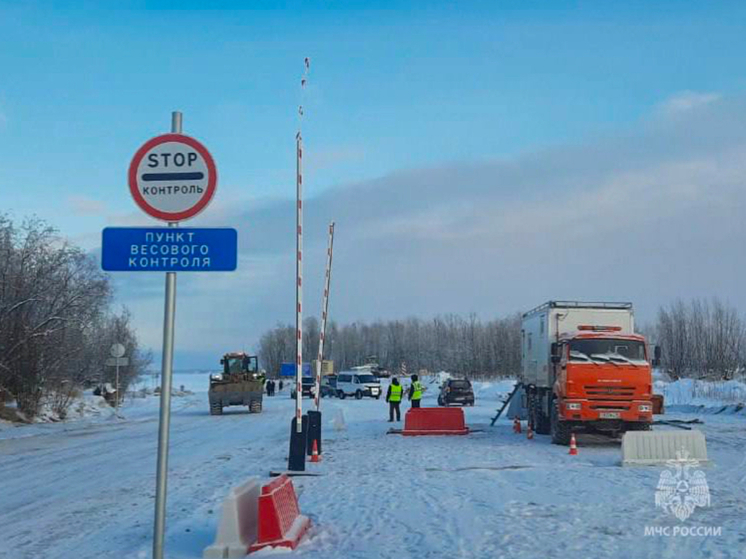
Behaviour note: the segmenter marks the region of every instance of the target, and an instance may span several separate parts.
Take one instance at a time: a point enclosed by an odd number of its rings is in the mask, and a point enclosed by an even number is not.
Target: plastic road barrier
[[[622,441],[622,462],[623,466],[638,465],[660,465],[672,460],[686,460],[708,463],[705,435],[700,430],[678,431],[631,431],[624,434]]]
[[[401,434],[407,436],[430,435],[465,435],[469,433],[468,427],[466,427],[463,409],[459,408],[442,408],[416,408],[408,410],[405,416],[405,425]]]
[[[258,502],[258,540],[250,546],[249,553],[267,547],[286,547],[294,550],[310,526],[310,519],[300,513],[297,497],[291,480],[288,476],[283,474],[263,487]]]
[[[245,557],[251,544],[255,542],[257,536],[258,514],[258,503],[261,487],[257,478],[251,478],[243,484],[231,489],[223,503],[220,521],[215,542],[203,550],[203,559],[235,559]]]

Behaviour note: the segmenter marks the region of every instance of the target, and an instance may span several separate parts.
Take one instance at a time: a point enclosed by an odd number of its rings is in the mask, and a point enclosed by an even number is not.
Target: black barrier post
[[[309,421],[307,415],[302,415],[302,431],[297,433],[297,423],[295,417],[292,419],[289,450],[288,467],[288,471],[305,471],[306,447],[308,432],[308,427]]]
[[[313,451],[313,441],[317,441],[317,450],[320,455],[322,451],[321,444],[321,411],[307,411],[308,421],[308,436],[306,450],[306,455],[311,456]]]

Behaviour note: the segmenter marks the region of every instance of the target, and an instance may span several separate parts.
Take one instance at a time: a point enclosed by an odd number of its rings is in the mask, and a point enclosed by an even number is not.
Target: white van
[[[367,396],[379,399],[381,395],[381,390],[380,381],[373,375],[369,373],[357,373],[353,371],[342,371],[337,376],[337,395],[342,399],[349,395],[359,399]]]

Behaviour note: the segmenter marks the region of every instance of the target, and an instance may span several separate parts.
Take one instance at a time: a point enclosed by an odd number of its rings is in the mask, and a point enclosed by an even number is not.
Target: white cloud
[[[700,104],[701,110],[680,112],[680,118],[652,121],[628,136],[601,138],[580,145],[546,150],[511,160],[468,163],[396,173],[379,179],[333,189],[306,201],[304,266],[306,313],[317,314],[320,307],[327,223],[337,221],[330,317],[340,321],[473,311],[488,317],[524,309],[550,298],[633,300],[643,321],[654,316],[657,306],[678,297],[719,295],[746,310],[746,296],[739,281],[746,269],[739,256],[746,241],[746,189],[746,99],[713,99]],[[221,219],[240,230],[241,272],[222,276],[180,274],[178,313],[182,326],[177,342],[183,351],[210,351],[216,347],[248,347],[268,326],[294,320],[294,203],[286,199],[242,210],[223,208]],[[162,277],[127,278],[125,297],[136,300],[137,321],[143,323],[147,343],[157,347],[160,342],[159,322],[162,317]]]
[[[666,115],[675,115],[708,105],[721,99],[722,95],[718,93],[708,92],[682,91],[672,96],[663,102],[660,107],[662,113]]]

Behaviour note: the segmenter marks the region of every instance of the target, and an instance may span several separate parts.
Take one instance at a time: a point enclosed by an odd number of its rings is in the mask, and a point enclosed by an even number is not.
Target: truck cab
[[[648,430],[652,422],[652,368],[660,355],[657,347],[652,360],[644,337],[634,331],[634,315],[631,303],[589,303],[573,301],[550,301],[522,315],[522,361],[521,380],[526,392],[529,423],[538,434],[551,434],[554,443],[568,444],[573,431],[599,431],[615,434],[630,430]]]
[[[552,360],[555,370],[555,380],[553,390],[555,409],[550,411],[550,431],[558,443],[568,439],[572,430],[591,424],[595,430],[608,431],[647,430],[652,422],[652,381],[651,366],[644,337],[637,334],[621,334],[621,327],[596,325],[580,325],[576,333],[561,335],[559,341],[552,344]]]

